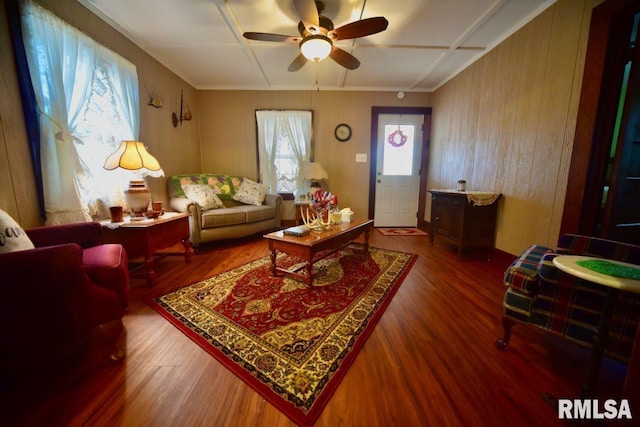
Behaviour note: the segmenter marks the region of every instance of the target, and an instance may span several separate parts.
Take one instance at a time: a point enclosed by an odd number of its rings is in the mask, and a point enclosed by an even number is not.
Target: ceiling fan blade
[[[307,58],[303,56],[305,55],[299,54],[292,62],[289,66],[288,69],[289,72],[293,72],[298,71],[301,67],[305,65],[307,61]]]
[[[317,7],[314,0],[294,0],[295,7],[302,21],[308,29],[309,26],[319,27],[319,16]]]
[[[291,36],[275,34],[268,33],[254,32],[245,32],[242,36],[248,39],[261,41],[284,42],[292,42],[299,43],[303,38],[296,36]]]
[[[342,66],[348,69],[353,70],[359,67],[360,63],[358,59],[357,59],[352,55],[344,50],[334,46],[329,56],[337,63]]]
[[[328,36],[334,40],[339,40],[350,39],[367,36],[373,34],[383,31],[387,28],[388,22],[386,18],[382,17],[374,17],[352,22],[331,31],[329,31]]]

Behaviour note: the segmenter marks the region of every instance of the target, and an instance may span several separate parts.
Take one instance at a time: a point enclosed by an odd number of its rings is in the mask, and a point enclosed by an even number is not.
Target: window
[[[135,66],[90,38],[32,1],[25,1],[22,10],[22,23],[26,56],[40,116],[40,147],[42,154],[43,186],[48,225],[90,220],[97,211],[98,202],[124,205],[123,192],[128,177],[115,171],[105,171],[102,167],[107,156],[116,150],[122,140],[137,140],[139,128],[139,101],[137,75]]]
[[[299,166],[287,134],[284,132],[279,132],[277,142],[277,146],[276,155],[274,160],[274,164],[276,172],[276,192],[296,193],[297,187],[297,177],[299,173]]]
[[[384,131],[385,139],[383,161],[383,175],[408,176],[414,174],[413,168],[414,162],[414,139],[415,129],[414,125],[385,125]]]
[[[304,180],[301,173],[309,162],[311,143],[312,111],[284,110],[257,110],[256,115],[258,134],[258,150],[261,182],[267,185],[270,193],[287,192],[298,194],[306,193],[307,184]]]

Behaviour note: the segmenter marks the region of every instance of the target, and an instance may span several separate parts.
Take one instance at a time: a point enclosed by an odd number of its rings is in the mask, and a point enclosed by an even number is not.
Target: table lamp
[[[107,158],[103,167],[107,170],[113,170],[119,168],[131,171],[135,173],[137,179],[130,180],[129,187],[125,192],[125,197],[130,213],[131,217],[138,217],[143,216],[148,209],[149,204],[151,200],[151,194],[146,184],[144,177],[148,175],[154,177],[164,176],[164,173],[158,161],[147,151],[142,142],[136,141],[122,141],[117,150]]]
[[[317,162],[310,162],[305,171],[304,176],[305,180],[311,181],[310,188],[310,194],[313,195],[317,191],[322,189],[319,181],[322,181],[328,179],[328,175],[325,169]]]

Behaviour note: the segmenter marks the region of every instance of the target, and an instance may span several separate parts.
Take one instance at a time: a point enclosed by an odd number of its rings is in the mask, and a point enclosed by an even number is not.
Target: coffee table
[[[271,263],[271,273],[274,277],[279,273],[303,280],[310,286],[312,285],[312,267],[314,262],[324,258],[348,244],[364,233],[364,250],[368,253],[368,244],[369,232],[373,225],[373,220],[363,219],[355,219],[352,221],[331,225],[329,229],[317,233],[312,231],[308,235],[300,237],[287,235],[281,230],[264,235],[269,244]],[[278,267],[276,263],[277,250],[307,261],[304,265],[294,270],[289,270]],[[298,272],[306,267],[306,275]]]
[[[154,254],[160,250],[174,245],[181,242],[185,251],[179,254],[184,255],[186,264],[191,261],[191,250],[189,222],[190,213],[166,212],[156,219],[146,219],[138,221],[133,220],[129,217],[125,217],[123,222],[113,224],[108,220],[100,222],[103,227],[103,243],[119,243],[124,247],[130,260],[137,257],[143,256],[147,282],[151,287],[157,276],[154,267]]]

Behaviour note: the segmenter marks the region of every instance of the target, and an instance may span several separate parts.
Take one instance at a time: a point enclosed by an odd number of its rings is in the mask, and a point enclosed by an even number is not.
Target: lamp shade
[[[104,169],[111,170],[118,168],[137,172],[142,175],[148,175],[154,177],[164,176],[164,173],[159,163],[145,148],[143,143],[138,141],[122,141],[117,150],[106,159]]]
[[[328,179],[328,175],[325,169],[321,165],[320,163],[316,162],[311,162],[307,167],[304,174],[304,179],[312,181],[324,180]]]
[[[318,62],[326,58],[330,53],[332,49],[332,41],[327,37],[320,34],[312,35],[305,38],[300,42],[301,53],[309,60]]]

